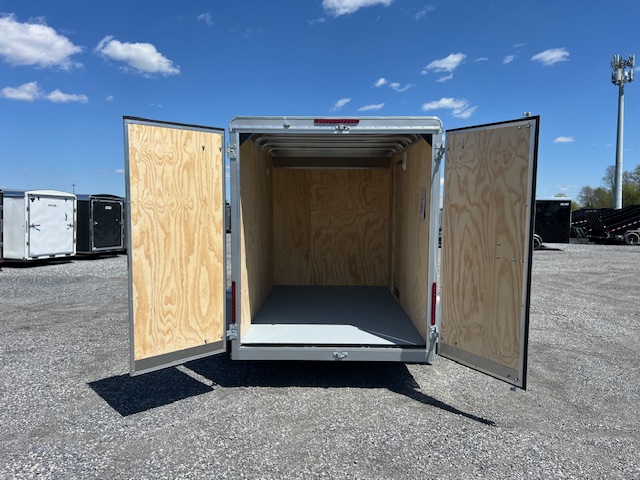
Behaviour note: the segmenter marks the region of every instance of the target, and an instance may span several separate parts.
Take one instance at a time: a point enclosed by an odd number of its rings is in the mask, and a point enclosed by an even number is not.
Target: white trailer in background
[[[4,260],[25,261],[39,260],[51,258],[75,256],[76,250],[76,195],[69,193],[52,190],[4,190],[2,195],[3,203],[3,226],[2,230],[3,240],[3,252]]]
[[[538,127],[539,117],[447,131],[445,150],[443,125],[437,117],[237,117],[230,122],[227,149],[223,129],[124,117],[125,139],[129,270],[131,375],[140,374],[230,350],[232,360],[384,361],[430,363],[438,354],[525,389]],[[231,252],[232,271],[230,313],[226,306],[225,150],[230,160]],[[441,261],[438,256],[439,198],[444,154],[444,192]]]

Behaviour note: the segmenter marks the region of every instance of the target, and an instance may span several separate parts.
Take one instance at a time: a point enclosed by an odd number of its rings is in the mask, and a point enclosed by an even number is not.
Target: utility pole
[[[72,193],[75,194],[75,188],[76,184],[74,183],[72,183]]]
[[[621,56],[616,54],[613,58],[611,65],[613,70],[611,79],[613,84],[619,86],[618,116],[616,154],[614,194],[614,209],[622,209],[622,183],[623,161],[623,140],[624,118],[624,84],[633,81],[633,69],[635,65],[635,55],[631,55],[628,60],[624,60]],[[625,69],[629,67],[629,72]]]

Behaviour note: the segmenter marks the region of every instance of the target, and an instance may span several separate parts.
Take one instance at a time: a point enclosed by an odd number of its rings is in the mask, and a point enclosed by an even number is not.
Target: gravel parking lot
[[[19,266],[3,266],[0,275],[0,350],[1,360],[0,478],[132,478],[136,479],[181,478],[502,478],[640,478],[640,296],[638,271],[640,247],[571,244],[534,252],[528,390],[522,391],[441,358],[433,365],[322,363],[231,362],[228,357],[215,357],[135,378],[128,377],[128,328],[126,256]]]

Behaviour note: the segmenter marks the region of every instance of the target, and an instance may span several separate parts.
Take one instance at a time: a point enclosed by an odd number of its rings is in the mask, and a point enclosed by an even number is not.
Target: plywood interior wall
[[[224,229],[222,180],[224,173],[222,155],[222,133],[208,132],[128,124],[130,193],[129,198],[131,229],[130,259],[132,272],[134,349],[134,360],[140,360],[222,340],[224,325],[225,280]]]
[[[289,285],[388,285],[390,272],[390,199],[391,169],[273,169],[274,279],[276,284]]]
[[[442,306],[442,339],[444,343],[514,369],[518,369],[520,353],[520,330],[523,301],[523,273],[528,263],[525,248],[527,225],[530,130],[526,128],[512,126],[505,128],[456,133],[447,137],[444,215],[443,221],[442,276],[443,301]]]
[[[273,286],[274,275],[273,270],[273,242],[274,226],[272,205],[273,201],[272,177],[273,173],[271,157],[248,140],[240,146],[240,188],[241,262],[242,277],[241,290],[241,334],[245,333]]]
[[[428,298],[429,225],[431,161],[431,147],[426,141],[422,140],[406,150],[406,171],[402,166],[403,153],[397,154],[392,161],[394,175],[392,257],[392,290],[399,292],[399,301],[414,325],[425,339],[427,334],[426,310]],[[424,197],[424,205],[421,209],[421,197]]]

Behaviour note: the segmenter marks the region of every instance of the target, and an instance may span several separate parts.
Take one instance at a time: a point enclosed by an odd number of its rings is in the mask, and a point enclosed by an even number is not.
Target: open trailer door
[[[226,351],[225,331],[226,263],[224,218],[224,169],[223,146],[224,130],[124,117],[126,170],[128,241],[131,376]]]
[[[535,204],[535,186],[539,117],[529,117],[521,120],[447,131],[443,212],[441,283],[441,334],[438,354],[524,389],[526,385],[526,375],[533,225]]]

